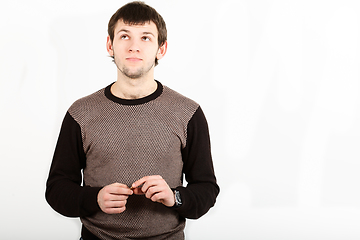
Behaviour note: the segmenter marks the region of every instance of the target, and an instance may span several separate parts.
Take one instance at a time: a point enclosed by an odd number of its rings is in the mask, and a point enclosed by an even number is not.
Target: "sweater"
[[[59,213],[71,217],[80,217],[83,225],[83,235],[90,239],[131,239],[135,238],[152,239],[184,239],[183,230],[185,226],[185,218],[197,219],[207,212],[214,204],[219,191],[214,172],[211,155],[209,134],[206,119],[199,105],[193,101],[157,82],[158,86],[154,93],[141,99],[127,100],[118,98],[110,92],[111,85],[77,101],[71,106],[65,116],[60,132],[47,183],[46,198],[49,204]],[[143,176],[158,175],[162,176],[171,188],[180,190],[183,205],[176,209],[167,207],[159,203],[153,202],[142,195],[129,196],[125,211],[120,214],[109,215],[101,211],[97,203],[97,195],[102,187],[117,182],[129,185]],[[183,187],[183,175],[188,184]]]

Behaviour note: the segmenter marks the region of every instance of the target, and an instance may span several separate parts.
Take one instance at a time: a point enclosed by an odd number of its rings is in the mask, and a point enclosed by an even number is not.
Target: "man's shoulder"
[[[164,86],[164,96],[169,103],[176,105],[174,106],[179,106],[191,108],[198,108],[199,106],[199,104],[195,101],[170,88],[166,86]]]
[[[89,111],[94,111],[92,110],[96,109],[97,105],[101,104],[105,98],[105,93],[104,95],[105,88],[103,88],[91,94],[81,98],[77,100],[70,106],[69,110],[68,110],[71,115],[74,115],[81,112],[83,114]]]

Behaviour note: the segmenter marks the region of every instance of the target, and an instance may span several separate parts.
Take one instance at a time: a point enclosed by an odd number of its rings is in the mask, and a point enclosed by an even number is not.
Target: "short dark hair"
[[[119,20],[122,20],[125,24],[136,25],[142,25],[146,23],[154,22],[157,28],[158,32],[158,44],[160,48],[167,40],[167,31],[165,22],[161,15],[153,8],[144,3],[140,1],[135,1],[127,4],[118,9],[110,19],[108,25],[108,32],[111,42],[113,41],[115,28]],[[155,65],[159,64],[158,63],[158,59],[156,57],[155,61]]]

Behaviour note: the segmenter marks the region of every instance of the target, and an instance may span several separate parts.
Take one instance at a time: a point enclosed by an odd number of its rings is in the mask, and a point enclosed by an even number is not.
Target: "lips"
[[[134,57],[130,57],[125,59],[128,61],[133,62],[138,62],[143,60],[140,58]]]

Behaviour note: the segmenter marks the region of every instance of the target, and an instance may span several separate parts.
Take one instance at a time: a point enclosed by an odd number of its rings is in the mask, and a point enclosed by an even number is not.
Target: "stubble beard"
[[[149,72],[155,64],[155,61],[150,65],[146,68],[140,68],[133,72],[128,68],[125,66],[122,67],[117,63],[115,55],[114,56],[113,61],[117,67],[119,71],[127,77],[131,79],[136,79],[140,78]]]

